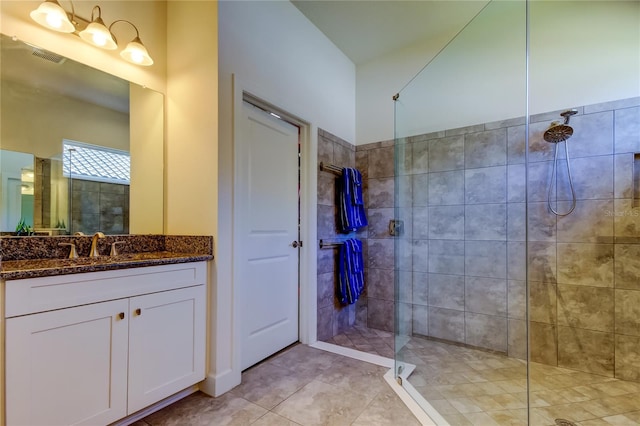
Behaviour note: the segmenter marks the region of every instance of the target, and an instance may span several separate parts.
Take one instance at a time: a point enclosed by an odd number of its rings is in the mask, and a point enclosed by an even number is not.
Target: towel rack
[[[331,242],[327,242],[321,239],[319,242],[319,245],[320,249],[333,248],[338,247],[344,244],[345,243],[341,241]]]
[[[319,167],[321,171],[324,171],[332,173],[339,175],[342,175],[342,172],[343,168],[332,164],[325,164],[322,162],[320,162]]]

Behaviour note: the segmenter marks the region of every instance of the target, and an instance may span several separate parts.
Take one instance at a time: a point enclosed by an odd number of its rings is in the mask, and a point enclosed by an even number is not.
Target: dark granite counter
[[[88,257],[88,250],[92,236],[36,237],[0,237],[0,279],[9,280],[101,271],[159,265],[213,260],[213,238],[209,236],[164,236],[152,235],[146,236],[122,235],[120,236],[109,236],[98,240],[99,253],[108,253],[111,242],[123,242],[117,246],[119,254],[115,256],[103,255],[92,258]],[[80,257],[73,259],[67,258],[69,246],[59,247],[58,243],[75,243]]]

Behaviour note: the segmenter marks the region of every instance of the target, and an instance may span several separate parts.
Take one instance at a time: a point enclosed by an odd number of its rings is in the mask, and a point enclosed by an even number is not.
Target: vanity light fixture
[[[31,18],[39,24],[49,29],[61,32],[71,33],[78,36],[84,41],[94,46],[108,50],[114,50],[118,48],[117,41],[111,30],[115,23],[124,22],[130,24],[136,31],[136,37],[119,53],[123,59],[136,65],[149,66],[154,63],[147,50],[140,38],[138,28],[131,22],[127,20],[116,20],[107,27],[101,17],[101,8],[97,5],[93,7],[90,21],[77,16],[72,1],[70,0],[72,11],[70,15],[61,7],[57,0],[46,0],[36,9],[30,13]]]
[[[113,26],[113,25],[119,22],[124,22],[130,24],[136,30],[136,37],[131,41],[127,45],[120,53],[120,56],[124,59],[130,62],[138,65],[149,66],[154,63],[147,50],[143,44],[139,36],[139,32],[136,26],[128,20],[115,20],[109,27],[109,31]]]
[[[114,50],[118,47],[114,37],[101,18],[101,8],[96,5],[92,10],[91,17],[91,21],[84,30],[80,31],[79,35],[82,40],[97,47],[109,50]],[[94,13],[97,9],[98,15],[94,20]]]
[[[68,33],[72,33],[76,30],[72,20],[75,13],[72,3],[72,19],[69,19],[67,12],[61,7],[57,0],[46,0],[45,2],[41,3],[39,7],[30,13],[31,18],[39,24],[49,29],[60,32]]]

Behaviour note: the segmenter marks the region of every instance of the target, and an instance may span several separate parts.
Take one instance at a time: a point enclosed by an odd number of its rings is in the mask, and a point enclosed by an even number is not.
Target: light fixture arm
[[[97,8],[98,14],[97,18],[101,20],[101,9],[99,5],[96,5],[92,8],[90,22],[93,22],[94,20],[94,13]]]
[[[131,22],[127,20],[121,19],[120,19],[113,22],[109,25],[108,29],[113,35],[113,33],[111,30],[114,25],[119,22],[125,22],[131,25],[135,30],[136,31],[136,35],[135,40],[139,40],[139,31],[137,27]],[[115,36],[114,34],[114,38],[115,40]],[[116,41],[117,43],[117,38]]]
[[[70,0],[68,0],[71,5],[71,22],[74,26],[75,27],[77,23],[76,20],[75,8],[73,2]]]

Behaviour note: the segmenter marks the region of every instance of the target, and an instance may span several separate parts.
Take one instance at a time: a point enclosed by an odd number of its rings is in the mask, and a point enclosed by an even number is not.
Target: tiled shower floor
[[[524,361],[502,355],[420,338],[413,336],[399,352],[403,361],[416,365],[416,369],[409,377],[409,381],[432,406],[452,425],[525,425],[527,414],[527,367]],[[530,425],[556,425],[555,419],[566,419],[583,426],[612,425],[640,425],[640,384],[536,363],[530,363]]]
[[[409,378],[409,382],[452,426],[465,425],[527,425],[527,367],[525,362],[499,354],[417,337],[410,337],[400,351],[401,361],[417,366]],[[531,414],[531,425],[556,425],[555,419],[566,419],[582,426],[615,425],[640,425],[640,384],[531,362],[531,392],[530,396]],[[327,342],[391,358],[394,353],[394,338],[392,333],[359,326],[354,327]]]
[[[325,342],[340,346],[357,350],[393,359],[394,355],[394,337],[393,333],[385,331],[373,329],[362,326],[355,325],[341,334],[337,335]]]

